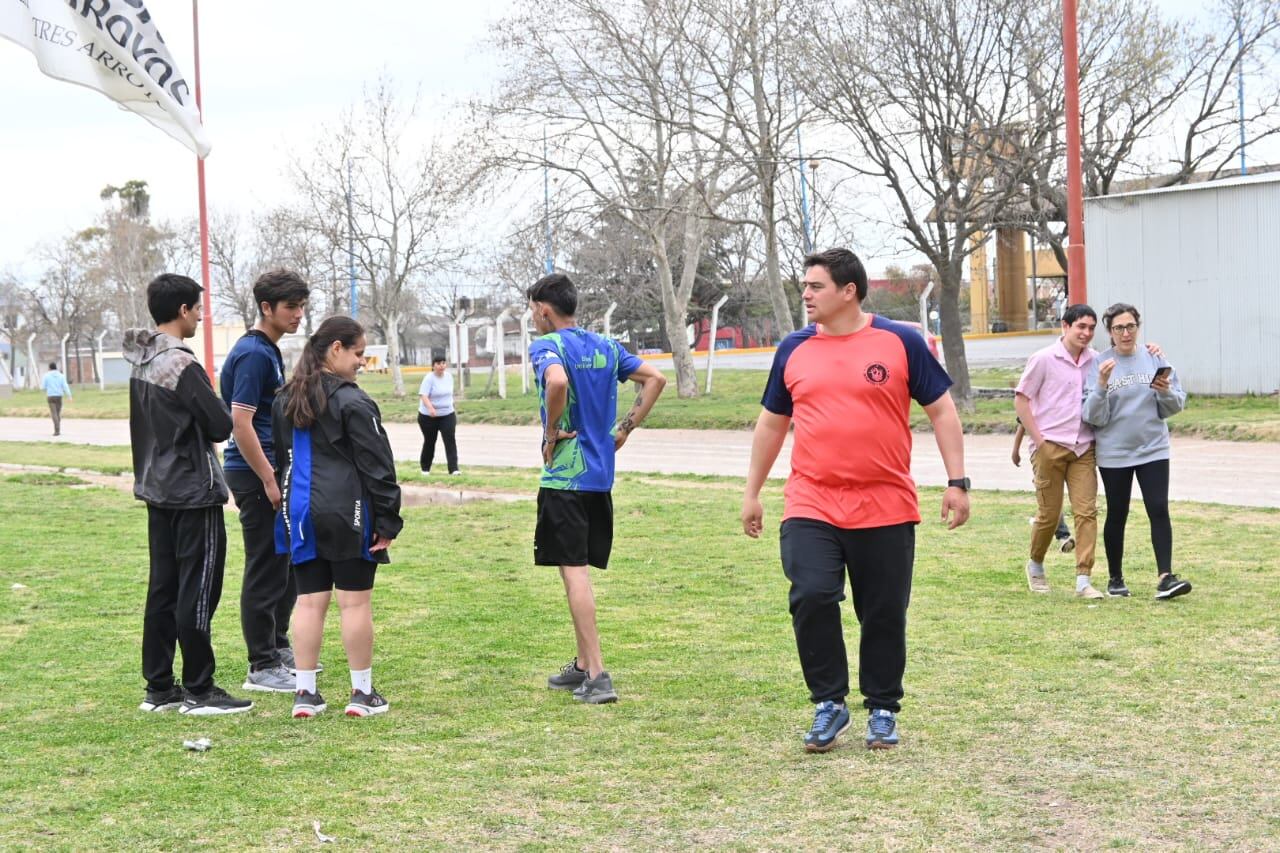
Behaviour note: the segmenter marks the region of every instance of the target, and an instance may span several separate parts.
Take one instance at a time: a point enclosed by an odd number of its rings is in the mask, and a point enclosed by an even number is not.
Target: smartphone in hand
[[[1157,368],[1157,369],[1150,384],[1152,386],[1160,379],[1168,376],[1172,370],[1171,366],[1165,365]]]

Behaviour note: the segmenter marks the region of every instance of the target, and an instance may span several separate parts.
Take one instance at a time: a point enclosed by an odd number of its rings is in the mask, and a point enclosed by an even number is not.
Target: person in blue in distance
[[[541,277],[527,292],[535,330],[541,335],[529,347],[541,401],[543,467],[537,503],[537,522],[534,546],[536,565],[559,566],[576,634],[577,656],[548,679],[549,689],[572,690],[575,699],[592,705],[617,701],[617,694],[602,661],[590,567],[607,568],[614,533],[611,494],[616,453],[649,412],[664,388],[666,379],[654,366],[625,351],[619,343],[576,326],[577,292],[569,278],[559,273]],[[642,385],[633,407],[621,421],[616,421],[618,385],[631,379]]]

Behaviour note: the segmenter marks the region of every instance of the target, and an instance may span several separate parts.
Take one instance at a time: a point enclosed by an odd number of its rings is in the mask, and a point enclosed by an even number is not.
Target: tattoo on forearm
[[[618,425],[618,430],[624,433],[629,433],[635,429],[638,424],[638,412],[643,402],[643,391],[637,394],[635,402],[632,409]]]

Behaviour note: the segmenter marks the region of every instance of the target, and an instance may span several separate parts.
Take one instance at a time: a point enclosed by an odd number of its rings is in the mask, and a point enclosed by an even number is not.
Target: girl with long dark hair
[[[299,593],[291,624],[297,668],[293,717],[311,717],[327,709],[315,683],[325,618],[334,588],[338,594],[343,642],[351,672],[352,692],[345,714],[360,717],[385,712],[390,706],[371,684],[373,634],[371,595],[377,563],[389,563],[388,548],[403,526],[392,452],[375,402],[355,384],[357,371],[364,365],[365,335],[361,325],[348,317],[328,317],[309,339],[291,378],[278,395],[273,410],[274,441],[280,466],[281,512],[277,521],[277,547],[290,555]]]

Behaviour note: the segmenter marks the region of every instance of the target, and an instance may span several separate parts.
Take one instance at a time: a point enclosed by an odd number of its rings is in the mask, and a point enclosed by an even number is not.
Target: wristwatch
[[[966,492],[970,490],[970,479],[967,477],[957,479],[952,479],[948,480],[947,486],[960,488]]]

